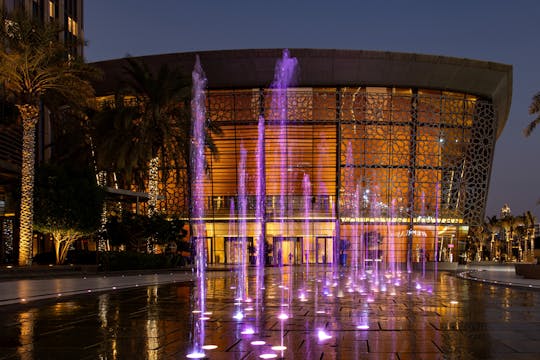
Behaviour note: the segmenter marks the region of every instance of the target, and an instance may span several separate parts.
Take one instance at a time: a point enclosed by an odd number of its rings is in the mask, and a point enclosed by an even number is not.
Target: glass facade
[[[457,261],[458,247],[464,246],[469,226],[483,220],[492,157],[496,135],[495,115],[492,103],[469,94],[423,89],[379,87],[305,88],[288,89],[285,122],[273,102],[272,89],[209,90],[207,96],[207,117],[219,125],[224,134],[213,137],[219,151],[218,157],[208,157],[209,174],[205,181],[206,233],[194,235],[207,237],[208,263],[234,263],[239,234],[238,195],[240,148],[248,152],[245,169],[247,203],[246,236],[252,245],[258,241],[258,234],[262,233],[268,246],[265,256],[268,262],[299,263],[328,263],[337,261],[340,254],[352,255],[353,251],[363,251],[366,261],[390,261],[405,262],[408,254],[415,261],[440,259]],[[176,185],[178,179],[169,179],[170,185],[163,188],[164,198],[160,203],[161,209],[169,213],[186,214],[187,193],[185,179]],[[264,118],[263,172],[265,180],[263,221],[256,221],[258,125],[260,115]]]

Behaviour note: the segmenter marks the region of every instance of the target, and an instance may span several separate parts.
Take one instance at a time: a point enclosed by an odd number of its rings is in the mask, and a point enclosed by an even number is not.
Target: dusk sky
[[[448,1],[424,0],[217,0],[85,0],[85,38],[89,41],[84,55],[89,62],[133,56],[192,51],[255,48],[318,48],[392,51],[430,54],[497,62],[513,65],[513,94],[510,115],[505,128],[496,145],[486,216],[498,215],[503,204],[508,203],[514,216],[531,209],[540,221],[540,206],[535,205],[540,196],[540,127],[528,138],[523,137],[523,129],[532,119],[527,110],[533,95],[540,90],[539,0],[456,0]]]

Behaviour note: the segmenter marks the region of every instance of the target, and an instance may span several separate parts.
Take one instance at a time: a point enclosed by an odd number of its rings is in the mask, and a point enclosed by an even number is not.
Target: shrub
[[[130,270],[153,269],[159,269],[183,266],[186,264],[185,259],[180,255],[166,254],[151,254],[127,251],[125,252],[108,252],[100,253],[100,263],[103,270],[115,271],[118,270]]]

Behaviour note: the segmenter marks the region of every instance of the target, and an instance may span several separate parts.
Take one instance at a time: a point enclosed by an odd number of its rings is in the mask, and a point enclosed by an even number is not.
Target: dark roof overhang
[[[329,87],[342,86],[377,86],[425,88],[466,93],[491,100],[494,104],[497,116],[497,137],[502,131],[509,115],[512,93],[512,65],[453,57],[405,53],[355,50],[305,49],[290,49],[290,54],[298,59],[299,69],[297,86]],[[188,74],[192,71],[196,55],[200,57],[201,63],[208,79],[208,89],[251,88],[269,86],[273,79],[276,60],[282,56],[282,49],[248,49],[238,50],[205,51],[155,55],[139,57],[153,69],[165,64],[178,67]],[[122,77],[124,62],[122,58],[94,63],[105,72],[104,80],[96,84],[96,91],[98,95],[112,94],[118,80]]]

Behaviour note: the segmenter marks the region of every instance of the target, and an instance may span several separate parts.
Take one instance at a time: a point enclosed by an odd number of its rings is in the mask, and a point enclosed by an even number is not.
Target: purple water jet
[[[192,76],[192,98],[191,103],[192,125],[191,150],[191,164],[193,180],[192,183],[192,229],[194,233],[195,244],[196,254],[195,252],[197,287],[196,299],[194,305],[196,310],[202,317],[205,312],[206,291],[205,276],[205,269],[206,265],[205,256],[205,247],[204,198],[205,164],[205,128],[204,130],[206,116],[205,101],[205,91],[207,81],[198,56],[197,55]],[[188,358],[205,354],[203,348],[205,336],[204,325],[204,320],[199,318],[194,320],[193,349]]]
[[[239,209],[238,213],[239,217],[238,224],[239,222],[240,255],[239,284],[239,289],[238,298],[245,302],[248,298],[248,261],[247,257],[248,253],[247,238],[246,228],[247,208],[246,181],[246,161],[247,153],[242,143],[240,151],[240,160],[238,172],[238,187]]]

